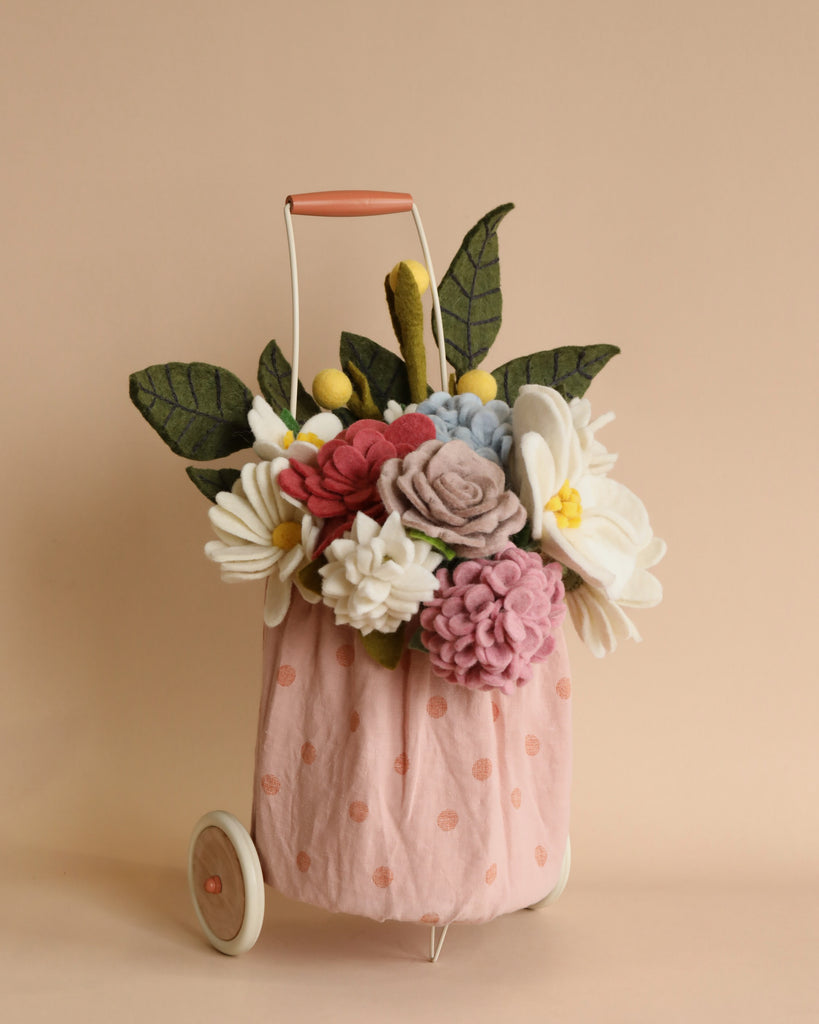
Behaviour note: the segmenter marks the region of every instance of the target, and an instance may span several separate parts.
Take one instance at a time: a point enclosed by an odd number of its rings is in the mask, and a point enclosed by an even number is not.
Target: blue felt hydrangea
[[[512,409],[502,400],[493,400],[484,404],[477,395],[470,393],[454,396],[442,391],[434,393],[417,406],[417,411],[430,417],[435,425],[437,439],[443,441],[457,439],[465,442],[480,455],[501,466],[505,466],[512,444]]]

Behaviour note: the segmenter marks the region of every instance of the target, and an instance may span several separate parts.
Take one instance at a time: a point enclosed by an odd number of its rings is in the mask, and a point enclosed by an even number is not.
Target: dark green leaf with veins
[[[151,366],[130,375],[130,396],[137,408],[173,451],[186,458],[198,461],[208,461],[220,458],[252,445],[253,437],[247,422],[247,415],[252,403],[252,394],[244,384],[228,370],[202,362],[185,363],[171,362]]]
[[[502,307],[497,229],[501,220],[514,206],[509,203],[498,207],[487,214],[470,230],[440,283],[439,290],[447,358],[459,376],[481,363],[494,341],[501,325]],[[433,318],[433,329],[437,341],[437,329]]]
[[[526,384],[537,384],[554,388],[567,400],[576,397],[582,397],[594,377],[620,349],[615,346],[604,344],[587,346],[568,346],[516,358],[491,372],[498,384],[497,398],[512,406],[521,387]]]
[[[290,408],[291,373],[291,365],[281,351],[275,340],[271,340],[260,356],[258,371],[258,382],[263,395],[275,412]],[[296,417],[302,425],[306,420],[320,411],[319,406],[299,381],[298,390]]]

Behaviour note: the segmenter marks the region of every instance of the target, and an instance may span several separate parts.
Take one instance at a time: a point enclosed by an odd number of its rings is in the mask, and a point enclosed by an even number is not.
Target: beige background
[[[819,1013],[816,626],[817,87],[818,10],[812,2],[431,2],[134,2],[6,0],[0,9],[2,182],[3,642],[0,1012],[6,1021],[286,1020],[809,1021]],[[248,821],[260,661],[260,592],[222,586],[200,551],[209,534],[205,502],[127,400],[127,372],[166,359],[221,362],[252,385],[258,353],[271,336],[289,344],[289,286],[281,205],[288,191],[367,186],[414,192],[440,273],[475,219],[504,200],[518,204],[501,228],[505,323],[487,366],[542,347],[610,341],[624,350],[589,390],[596,411],[618,411],[605,441],[622,455],[616,475],[642,495],[670,552],[661,569],[667,600],[638,619],[646,640],[598,663],[573,643],[576,738],[572,883],[558,908],[453,931],[438,967],[424,965],[422,930],[329,915],[272,897],[260,945],[241,961],[224,960],[204,947],[188,907],[183,871],[188,829],[203,810],[224,806]],[[334,362],[340,328],[389,338],[380,282],[392,262],[416,254],[410,218],[298,222],[307,355],[303,378]]]

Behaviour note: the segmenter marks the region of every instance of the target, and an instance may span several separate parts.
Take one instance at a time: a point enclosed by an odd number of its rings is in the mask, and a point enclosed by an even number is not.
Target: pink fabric
[[[432,923],[481,922],[535,903],[555,887],[568,835],[571,764],[571,684],[562,630],[557,632],[555,651],[535,668],[531,682],[511,695],[470,690],[442,680],[432,672],[426,654],[407,652],[395,672],[378,667],[365,652],[355,631],[335,625],[330,608],[309,604],[295,595],[286,620],[276,629],[265,628],[264,679],[256,758],[253,831],[266,882],[286,896],[329,909],[373,918]]]

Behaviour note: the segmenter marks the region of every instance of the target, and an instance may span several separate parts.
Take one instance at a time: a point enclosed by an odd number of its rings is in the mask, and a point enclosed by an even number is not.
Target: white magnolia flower
[[[278,458],[270,462],[246,464],[231,491],[217,493],[216,505],[209,510],[209,518],[218,539],[205,544],[206,556],[221,566],[221,578],[227,582],[267,579],[264,621],[269,626],[279,625],[288,610],[293,582],[307,600],[315,603],[320,597],[301,586],[296,574],[312,557],[321,523],[286,499],[278,487],[277,478],[280,471],[289,465],[287,458]]]
[[[391,423],[401,416],[410,413],[415,412],[417,408],[417,403],[408,404],[406,407],[401,406],[396,400],[389,399],[383,413],[384,422]]]
[[[424,541],[410,539],[401,524],[400,513],[392,512],[383,526],[359,511],[349,533],[331,543],[324,552],[328,562],[321,568],[323,601],[334,609],[337,623],[351,625],[365,635],[375,630],[385,633],[395,632],[402,622],[408,621],[417,613],[422,602],[430,599],[439,585],[434,572],[444,557]]]
[[[344,427],[341,421],[334,413],[322,412],[308,419],[295,437],[292,431],[262,396],[255,396],[248,417],[248,422],[255,439],[253,449],[260,458],[269,461],[282,456],[293,457],[304,463],[315,465],[318,450],[323,444],[337,435]]]
[[[662,597],[662,588],[659,582],[648,570],[661,560],[666,550],[665,542],[655,537],[637,556],[634,572],[618,601],[610,600],[602,590],[586,582],[566,593],[565,598],[575,629],[595,657],[601,657],[614,651],[620,641],[631,638],[638,642],[641,638],[634,624],[625,612],[622,607],[651,607],[658,604]]]
[[[514,444],[512,463],[512,479],[529,516],[533,538],[540,540],[542,552],[576,571],[585,581],[602,590],[610,600],[619,601],[633,577],[639,553],[647,547],[653,536],[645,506],[630,490],[600,472],[600,453],[594,451],[594,424],[586,421],[584,440],[578,432],[571,407],[556,390],[538,385],[522,386],[513,413]],[[581,423],[585,422],[585,411],[579,410]]]

